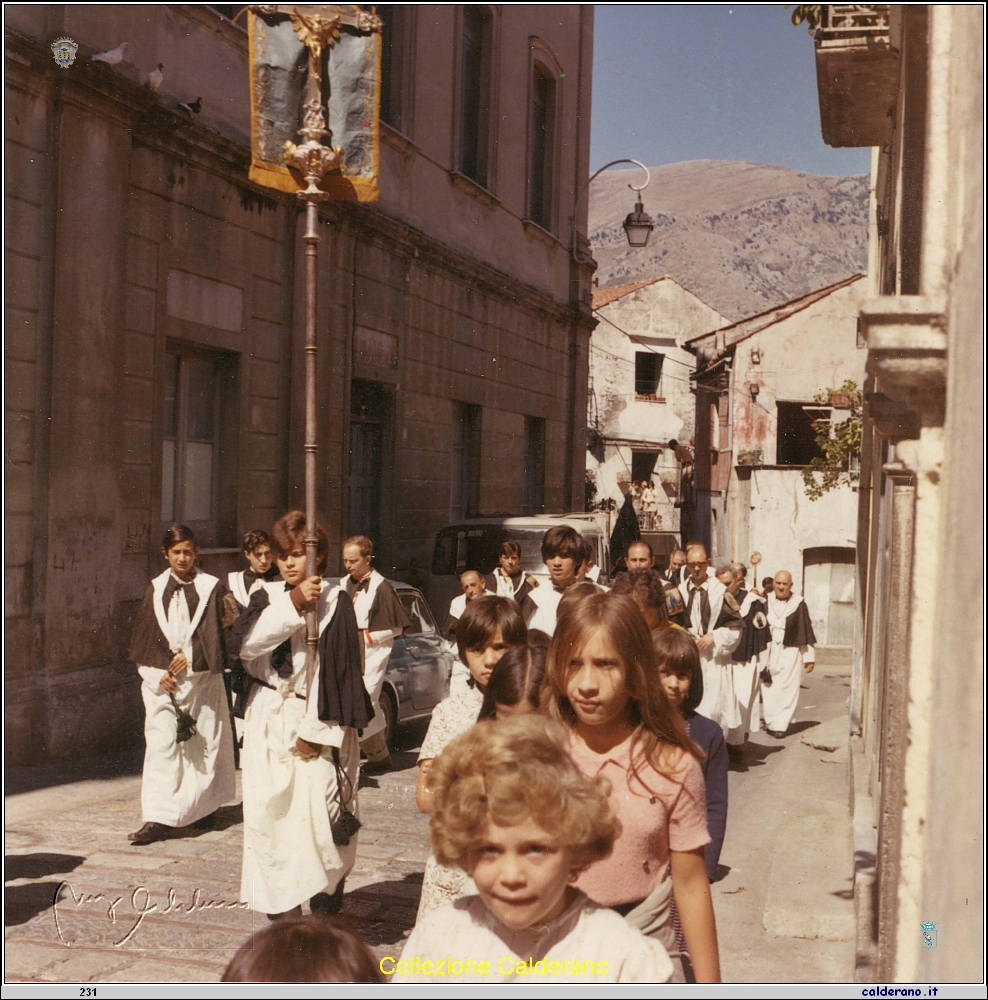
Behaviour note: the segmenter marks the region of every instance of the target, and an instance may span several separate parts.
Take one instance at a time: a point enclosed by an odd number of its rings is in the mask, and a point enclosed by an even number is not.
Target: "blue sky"
[[[591,163],[592,172],[613,158],[635,158],[650,166],[694,159],[744,160],[828,175],[867,174],[870,164],[870,149],[831,149],[821,139],[812,38],[804,28],[791,25],[789,11],[782,4],[716,5],[599,4],[595,6]]]

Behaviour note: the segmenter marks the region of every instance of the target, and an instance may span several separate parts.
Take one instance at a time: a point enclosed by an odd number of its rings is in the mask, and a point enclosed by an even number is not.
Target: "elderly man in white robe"
[[[380,773],[392,768],[382,696],[385,676],[394,642],[410,622],[390,582],[372,566],[373,542],[365,536],[357,535],[347,539],[342,546],[343,565],[348,575],[339,583],[351,598],[361,636],[364,683],[374,709],[374,716],[362,732],[361,749],[366,758],[365,773]]]
[[[807,607],[801,596],[794,593],[792,575],[787,571],[781,570],[774,576],[773,591],[767,598],[767,618],[771,633],[768,664],[771,684],[762,683],[762,704],[768,733],[779,740],[785,737],[797,707],[802,675],[813,671],[815,664],[815,637]]]
[[[710,563],[705,547],[695,543],[688,546],[686,566],[690,576],[679,586],[685,606],[686,629],[694,636],[700,654],[704,691],[697,712],[720,725],[726,741],[729,732],[740,726],[742,722],[734,691],[732,653],[741,638],[743,624],[737,603],[722,582],[709,575]]]
[[[769,632],[766,624],[764,599],[754,592],[742,590],[742,576],[736,562],[719,567],[716,575],[739,604],[739,611],[743,624],[741,640],[731,655],[734,692],[741,723],[729,731],[727,738],[727,753],[732,762],[740,762],[743,758],[744,747],[752,730],[758,728],[758,686],[759,674],[766,664],[768,656]]]

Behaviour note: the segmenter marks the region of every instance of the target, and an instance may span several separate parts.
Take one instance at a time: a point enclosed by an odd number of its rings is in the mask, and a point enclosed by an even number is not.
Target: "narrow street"
[[[126,834],[140,825],[140,753],[59,766],[8,770],[6,936],[7,978],[14,982],[215,982],[239,946],[258,925],[257,916],[238,902],[242,841],[239,804],[223,808],[217,829],[136,849],[127,843]],[[851,838],[847,806],[847,666],[822,663],[806,680],[791,736],[779,742],[759,732],[741,764],[732,766],[727,836],[721,861],[729,871],[713,888],[725,982],[850,981],[853,968],[853,904],[850,900]],[[421,722],[405,728],[395,771],[367,781],[360,792],[362,826],[356,867],[347,882],[344,913],[378,955],[397,954],[413,923],[427,852],[428,825],[414,807],[415,759],[426,728]],[[57,908],[51,903],[61,884]]]

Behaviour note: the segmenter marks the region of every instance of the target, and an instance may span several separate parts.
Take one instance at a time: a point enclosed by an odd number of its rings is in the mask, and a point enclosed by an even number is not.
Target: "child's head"
[[[632,598],[641,611],[650,629],[657,629],[661,622],[667,619],[668,613],[665,584],[660,573],[653,568],[632,570],[621,575],[612,588],[612,593],[628,596]]]
[[[768,576],[762,579],[761,584],[762,590],[766,595],[772,592],[773,588],[774,580],[773,576]]]
[[[242,550],[247,558],[252,570],[259,576],[263,576],[270,568],[274,557],[271,549],[270,538],[267,532],[260,529],[254,529],[243,535]]]
[[[372,564],[374,548],[373,543],[367,536],[361,535],[350,536],[343,544],[341,550],[344,568],[354,579],[359,581],[366,577],[372,570]]]
[[[581,581],[567,588],[561,597],[557,606],[556,615],[557,622],[566,614],[570,613],[573,608],[587,598],[602,592],[598,586],[588,581]]]
[[[275,523],[270,534],[270,544],[280,572],[286,582],[293,585],[302,582],[306,577],[305,539],[306,533],[306,515],[301,511],[296,510],[286,514]],[[329,537],[320,524],[317,528],[317,575],[323,575],[327,564],[329,553]]]
[[[641,611],[630,597],[603,592],[585,599],[559,621],[548,653],[540,707],[552,718],[576,729],[614,725],[642,726],[642,747],[646,755],[657,768],[662,744],[674,744],[691,753],[695,750],[688,738],[683,720],[671,707],[661,687],[650,632]]]
[[[459,658],[470,670],[472,682],[484,691],[493,667],[510,647],[525,645],[527,638],[527,630],[519,606],[511,599],[487,594],[469,602],[457,624],[456,633]]]
[[[383,981],[373,954],[361,938],[340,917],[310,916],[277,921],[255,934],[243,944],[225,970],[221,982],[378,983]]]
[[[426,778],[432,795],[431,832],[434,853],[440,864],[459,867],[471,874],[488,909],[508,927],[518,930],[553,919],[564,907],[566,887],[578,871],[610,854],[620,828],[607,800],[607,780],[584,778],[570,759],[564,732],[542,716],[526,715],[500,721],[486,720],[449,744],[435,761]]]
[[[594,544],[588,536],[581,536],[581,545],[582,549],[577,572],[578,579],[582,581],[593,564],[595,556]]]
[[[544,676],[546,649],[540,646],[525,645],[508,649],[494,667],[487,685],[478,719],[502,719],[515,715],[535,713],[538,709],[541,684]]]
[[[653,633],[653,644],[662,687],[670,704],[688,718],[693,716],[703,696],[703,681],[699,654],[694,638],[686,632],[677,628],[667,628]]]
[[[192,570],[199,551],[198,541],[192,529],[182,524],[173,524],[165,531],[162,542],[162,553],[173,573],[183,580]]]
[[[517,541],[508,539],[503,541],[500,545],[499,550],[499,562],[501,567],[508,575],[513,576],[518,570],[520,564],[521,554],[521,546]]]
[[[541,553],[548,570],[553,585],[566,588],[574,582],[583,557],[583,541],[581,535],[574,529],[566,525],[559,525],[546,531],[542,542]]]

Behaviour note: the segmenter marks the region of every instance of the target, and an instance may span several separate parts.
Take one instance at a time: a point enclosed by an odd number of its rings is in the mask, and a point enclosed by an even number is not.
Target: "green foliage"
[[[783,6],[788,10],[790,6],[795,6],[790,20],[795,27],[805,22],[807,26],[808,33],[812,35],[821,22],[823,11],[823,5],[787,5]]]
[[[604,511],[612,511],[616,509],[616,504],[613,498],[608,497],[600,500],[596,499],[598,491],[595,474],[590,470],[585,470],[585,512]]]
[[[815,501],[831,490],[851,482],[850,470],[852,461],[860,456],[862,428],[862,391],[854,380],[848,380],[838,389],[829,388],[815,396],[815,403],[832,407],[835,397],[845,397],[841,401],[849,411],[848,418],[836,424],[831,420],[818,420],[814,422],[816,441],[822,456],[814,458],[809,466],[803,470],[804,488],[809,499]]]

